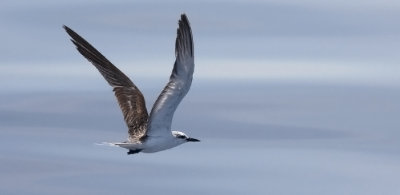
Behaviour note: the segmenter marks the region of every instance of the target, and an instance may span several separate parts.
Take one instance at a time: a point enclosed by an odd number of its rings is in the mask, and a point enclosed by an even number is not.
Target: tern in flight
[[[191,29],[187,16],[182,13],[177,32],[177,36],[175,46],[175,51],[176,59],[169,81],[154,104],[149,117],[146,107],[144,98],[141,92],[133,82],[122,72],[108,60],[97,50],[83,38],[68,27],[63,26],[67,33],[71,36],[71,40],[81,54],[94,65],[113,89],[128,128],[128,132],[129,136],[127,141],[109,144],[128,149],[128,155],[141,152],[146,153],[152,153],[172,148],[187,142],[197,142],[200,140],[189,137],[184,133],[179,131],[171,131],[171,125],[174,113],[177,107],[189,90],[191,85],[194,69],[194,56],[193,41]]]

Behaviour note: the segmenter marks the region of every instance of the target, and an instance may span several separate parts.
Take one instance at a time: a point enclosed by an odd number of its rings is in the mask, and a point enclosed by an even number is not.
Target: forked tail
[[[100,142],[102,143],[94,143],[95,145],[102,146],[106,146],[119,147],[118,143],[119,145],[119,143],[104,142]]]

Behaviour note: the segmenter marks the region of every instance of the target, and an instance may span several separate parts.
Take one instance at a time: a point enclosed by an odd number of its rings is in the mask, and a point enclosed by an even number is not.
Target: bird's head
[[[172,135],[178,140],[180,140],[178,141],[183,143],[187,142],[199,142],[200,140],[193,138],[188,137],[185,133],[178,131],[172,131]]]

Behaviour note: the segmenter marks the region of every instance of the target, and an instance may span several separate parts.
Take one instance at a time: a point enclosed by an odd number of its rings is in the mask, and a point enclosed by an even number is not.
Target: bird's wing
[[[175,111],[177,107],[189,90],[191,85],[194,69],[193,40],[190,25],[186,15],[182,14],[179,23],[179,27],[177,30],[177,35],[175,49],[176,60],[169,81],[161,93],[153,106],[150,116],[146,135],[151,136],[160,136],[170,134],[172,119]]]
[[[98,51],[79,35],[72,30],[68,26],[63,26],[67,33],[71,36],[71,40],[75,45],[78,51],[88,60],[95,66],[105,79],[112,87],[121,109],[126,123],[129,129],[128,133],[131,139],[137,139],[141,137],[145,134],[147,127],[148,113],[145,104],[145,100],[141,92],[127,76],[116,67]]]

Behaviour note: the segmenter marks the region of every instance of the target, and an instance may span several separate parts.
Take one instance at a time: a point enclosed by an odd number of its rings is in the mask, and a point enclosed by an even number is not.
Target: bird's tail
[[[116,143],[106,142],[102,142],[100,143],[95,143],[95,145],[102,146],[109,146],[118,147],[118,144]]]

